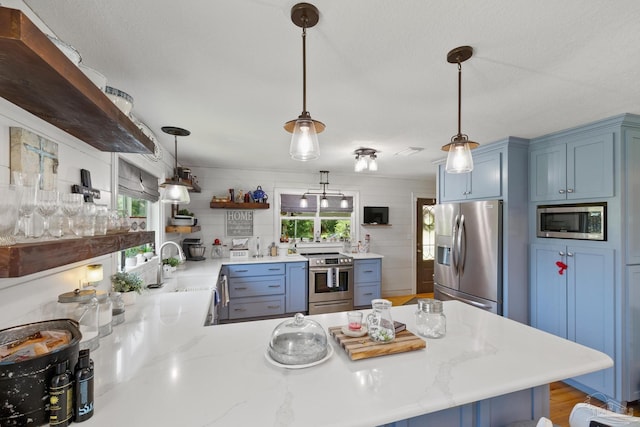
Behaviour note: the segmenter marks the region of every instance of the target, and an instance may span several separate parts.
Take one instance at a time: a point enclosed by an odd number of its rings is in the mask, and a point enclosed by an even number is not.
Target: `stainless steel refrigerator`
[[[434,268],[434,298],[442,300],[458,300],[483,309],[502,315],[502,201],[498,200],[443,204],[436,205],[435,214],[436,246]]]

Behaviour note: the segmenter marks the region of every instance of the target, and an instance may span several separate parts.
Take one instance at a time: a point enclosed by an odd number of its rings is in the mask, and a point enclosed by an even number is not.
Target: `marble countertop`
[[[84,425],[225,426],[372,426],[403,419],[559,380],[612,366],[612,360],[604,354],[458,302],[445,302],[444,309],[448,322],[447,336],[439,340],[428,340],[426,349],[407,353],[351,362],[343,350],[330,338],[334,353],[325,363],[305,369],[284,369],[270,364],[265,355],[271,332],[284,319],[276,319],[203,327],[212,292],[204,285],[176,293],[180,281],[201,277],[207,269],[215,270],[215,261],[194,269],[178,270],[162,289],[144,292],[135,305],[127,306],[125,323],[115,326],[112,334],[101,339],[100,348],[92,354],[95,364],[95,415]],[[407,324],[407,329],[415,331],[414,313],[416,305],[392,307],[392,318]],[[310,316],[326,328],[346,323],[344,312]]]

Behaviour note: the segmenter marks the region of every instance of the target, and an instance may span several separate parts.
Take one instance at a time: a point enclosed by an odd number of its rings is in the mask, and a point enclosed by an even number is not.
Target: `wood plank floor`
[[[569,416],[574,406],[578,403],[586,402],[588,396],[580,391],[562,382],[550,383],[550,418],[554,425],[562,427],[569,427]],[[433,298],[433,293],[429,294],[423,294],[387,297],[384,298],[391,301],[393,306],[402,305],[415,298]],[[592,398],[591,403],[601,407],[602,403]],[[634,413],[638,413],[637,409]]]

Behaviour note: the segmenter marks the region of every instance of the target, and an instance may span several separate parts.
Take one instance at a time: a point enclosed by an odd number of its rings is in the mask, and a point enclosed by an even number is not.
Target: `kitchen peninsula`
[[[204,270],[215,270],[215,262],[197,269],[178,271],[162,289],[147,291],[135,305],[127,307],[126,322],[115,327],[112,334],[102,339],[100,347],[92,356],[96,367],[95,415],[86,426],[137,425],[171,426],[176,425],[238,426],[244,425],[317,426],[371,426],[402,421],[399,425],[425,422],[424,416],[437,425],[448,425],[452,419],[459,425],[479,426],[502,425],[510,421],[546,415],[548,410],[548,383],[610,367],[613,361],[604,354],[458,302],[444,302],[449,327],[445,338],[427,341],[427,349],[353,362],[331,338],[334,353],[326,362],[310,368],[295,370],[276,367],[264,357],[272,330],[284,319],[274,319],[203,327],[212,291],[205,286],[195,286]],[[414,305],[392,308],[393,319],[406,323],[408,329],[414,331]],[[312,316],[325,328],[345,323],[344,312]]]

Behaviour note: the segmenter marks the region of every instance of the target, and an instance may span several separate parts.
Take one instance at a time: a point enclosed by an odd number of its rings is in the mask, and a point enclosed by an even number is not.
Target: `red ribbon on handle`
[[[559,275],[563,275],[565,270],[568,268],[567,264],[561,261],[557,261],[556,264],[556,265],[559,269],[558,273]]]

